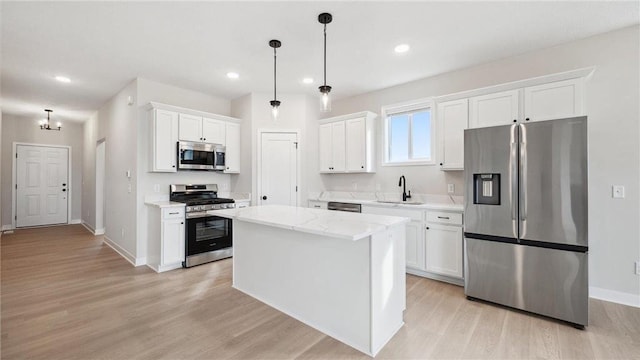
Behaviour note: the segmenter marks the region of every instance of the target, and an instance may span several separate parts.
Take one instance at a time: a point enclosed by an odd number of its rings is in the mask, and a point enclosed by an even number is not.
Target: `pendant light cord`
[[[276,49],[274,46],[274,100],[277,100],[276,93],[276,87],[277,89],[276,82]]]
[[[327,54],[326,47],[326,24],[324,24],[324,86],[326,86],[326,52]]]

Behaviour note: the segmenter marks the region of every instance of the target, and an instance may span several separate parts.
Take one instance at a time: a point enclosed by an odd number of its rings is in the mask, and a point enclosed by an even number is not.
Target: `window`
[[[382,111],[384,117],[385,135],[384,161],[383,165],[416,165],[435,164],[434,141],[434,136],[435,122],[433,118],[431,108],[432,102],[427,100],[422,101],[384,107]]]

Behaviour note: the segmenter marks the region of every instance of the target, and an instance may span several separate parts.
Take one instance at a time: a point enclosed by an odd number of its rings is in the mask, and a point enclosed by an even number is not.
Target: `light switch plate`
[[[612,188],[612,197],[615,198],[624,198],[625,196],[625,190],[624,186],[620,185],[613,185]]]
[[[447,191],[449,194],[453,194],[455,191],[455,185],[453,184],[447,184]]]

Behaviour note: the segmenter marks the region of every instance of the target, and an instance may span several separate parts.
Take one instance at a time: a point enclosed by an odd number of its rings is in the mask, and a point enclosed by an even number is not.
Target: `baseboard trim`
[[[103,243],[110,247],[124,258],[134,266],[140,266],[146,264],[146,257],[142,258],[137,258],[130,253],[112,240],[106,235],[103,238]]]
[[[633,307],[640,308],[640,294],[634,294],[622,292],[597,287],[589,286],[589,296],[592,298],[616,303]]]
[[[103,228],[99,228],[101,229],[97,229],[94,231],[94,235],[104,235],[105,233],[105,229]]]
[[[460,286],[464,286],[464,280],[462,279],[449,277],[447,276],[431,273],[425,271],[417,270],[419,269],[406,268],[406,273],[409,274],[427,278],[434,280],[445,282],[455,285]]]
[[[9,224],[10,225],[2,225],[2,226],[1,230],[4,231],[14,230],[13,226]]]
[[[69,221],[69,224],[81,224],[82,222],[82,220],[80,219],[73,219]]]
[[[95,235],[96,235],[95,231],[94,230],[89,224],[84,221],[82,221],[81,224],[90,232]]]

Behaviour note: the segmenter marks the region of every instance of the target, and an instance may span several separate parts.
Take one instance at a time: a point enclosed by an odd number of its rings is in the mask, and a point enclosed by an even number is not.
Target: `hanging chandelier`
[[[328,13],[323,13],[318,16],[318,22],[324,25],[324,81],[323,85],[319,87],[321,95],[321,112],[327,112],[331,110],[331,100],[329,94],[331,90],[331,86],[326,85],[326,24],[331,23],[332,19],[332,15]]]
[[[55,130],[60,131],[61,129],[61,123],[59,122],[56,124],[57,128],[52,128],[50,125],[50,114],[54,111],[49,109],[45,109],[44,111],[47,112],[47,119],[45,120],[40,120],[39,125],[41,130]]]
[[[277,120],[278,116],[279,108],[281,102],[277,100],[277,95],[276,97],[277,92],[276,72],[276,49],[281,46],[281,41],[277,40],[269,40],[269,46],[273,48],[274,54],[274,99],[269,102],[272,107],[272,116],[273,120]]]

